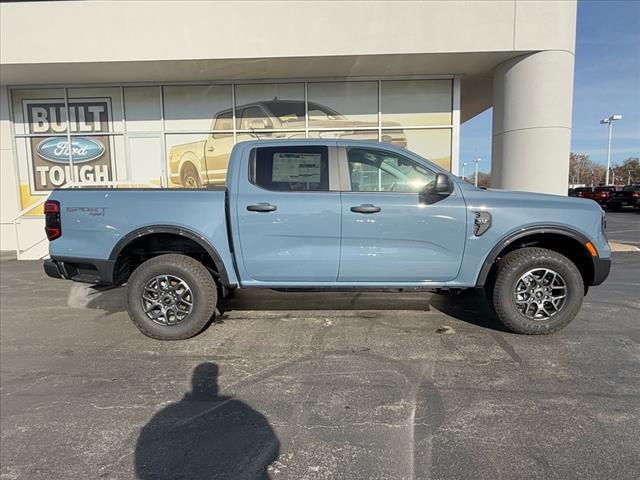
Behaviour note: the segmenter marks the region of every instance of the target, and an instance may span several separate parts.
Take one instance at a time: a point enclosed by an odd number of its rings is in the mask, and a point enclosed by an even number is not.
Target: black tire
[[[566,257],[554,251],[541,248],[523,248],[511,252],[499,261],[493,287],[493,307],[497,316],[507,329],[517,333],[534,335],[549,334],[560,330],[573,320],[577,314],[581,306],[584,293],[584,285],[582,277],[574,263]],[[516,285],[520,278],[530,270],[544,268],[550,269],[560,275],[566,287],[564,303],[556,312],[547,318],[541,319],[534,319],[527,316],[517,308],[514,296]]]
[[[620,203],[607,203],[607,210],[612,211],[617,211],[621,210],[622,206]]]
[[[202,183],[200,177],[195,167],[191,164],[187,164],[182,170],[181,177],[182,186],[186,188],[202,188]]]
[[[146,336],[159,340],[182,340],[192,337],[205,329],[214,315],[218,296],[216,284],[210,272],[198,261],[188,256],[177,254],[167,254],[158,256],[146,261],[136,268],[129,279],[127,287],[127,305],[129,316],[138,329]],[[145,286],[156,277],[163,275],[168,275],[179,278],[187,285],[191,292],[190,298],[192,305],[188,314],[176,323],[171,325],[158,323],[148,316],[144,309],[142,296]],[[164,294],[164,290],[158,290],[159,294]]]

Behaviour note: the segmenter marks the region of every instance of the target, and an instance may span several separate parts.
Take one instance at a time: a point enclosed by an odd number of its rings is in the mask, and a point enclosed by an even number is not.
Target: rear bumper
[[[52,278],[62,279],[64,277],[62,273],[59,269],[57,263],[50,259],[45,259],[43,263],[43,267],[46,275]]]
[[[43,267],[46,275],[52,278],[73,280],[77,282],[88,283],[96,285],[109,285],[113,283],[113,272],[114,262],[109,260],[63,257],[51,257],[53,258],[44,260]]]
[[[611,266],[611,259],[609,258],[604,259],[600,258],[593,258],[593,263],[594,273],[592,285],[594,286],[599,285],[605,281],[608,276],[610,272]]]
[[[632,197],[613,197],[615,198],[610,198],[607,202],[607,204],[615,205],[628,206],[633,206],[637,204],[637,199],[636,199]]]

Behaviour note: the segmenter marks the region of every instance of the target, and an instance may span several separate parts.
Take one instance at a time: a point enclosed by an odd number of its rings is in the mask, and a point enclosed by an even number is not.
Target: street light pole
[[[477,188],[478,185],[478,179],[479,167],[479,163],[481,160],[481,158],[479,158],[476,156],[475,160],[474,158],[475,168],[475,176],[474,183]]]
[[[609,185],[609,175],[611,156],[611,151],[612,129],[612,122],[618,120],[622,119],[622,114],[613,114],[606,118],[601,120],[600,124],[608,124],[608,142],[607,161],[607,165],[605,181],[605,185]]]
[[[462,165],[462,173],[461,177],[464,181],[465,177],[465,168],[468,164],[467,162],[463,162]]]

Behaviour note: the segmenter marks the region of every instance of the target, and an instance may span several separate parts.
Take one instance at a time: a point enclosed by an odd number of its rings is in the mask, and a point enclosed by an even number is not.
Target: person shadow
[[[280,442],[265,416],[243,402],[228,396],[220,395],[218,389],[218,365],[208,362],[197,365],[192,374],[192,389],[181,400],[162,409],[143,427],[137,441],[135,453],[135,470],[137,478],[145,480],[254,479],[269,479],[267,467],[279,457]]]

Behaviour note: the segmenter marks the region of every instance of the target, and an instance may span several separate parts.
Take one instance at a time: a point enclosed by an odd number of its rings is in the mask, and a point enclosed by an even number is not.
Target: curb
[[[613,241],[610,241],[609,244],[612,252],[640,252],[640,248],[633,245],[626,244]]]

